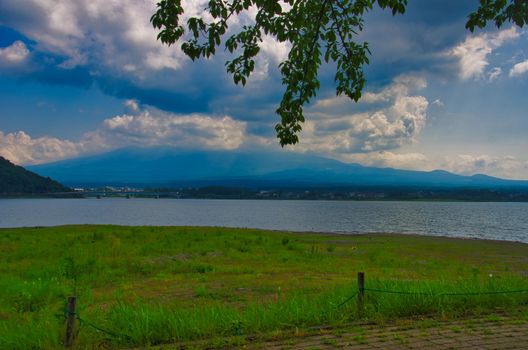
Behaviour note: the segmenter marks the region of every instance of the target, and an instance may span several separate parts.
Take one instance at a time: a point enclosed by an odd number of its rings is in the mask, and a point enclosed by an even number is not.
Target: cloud
[[[142,105],[137,100],[125,100],[124,105],[126,113],[105,119],[97,129],[84,133],[78,141],[63,140],[51,137],[32,138],[23,132],[3,135],[0,145],[0,153],[17,163],[28,164],[44,163],[56,160],[101,152],[131,146],[139,147],[166,146],[184,149],[238,149],[242,147],[272,147],[277,145],[274,135],[262,136],[252,130],[248,131],[246,122],[235,120],[230,115],[188,114],[177,114]],[[383,154],[386,163],[392,166],[408,164],[402,156],[394,156],[390,151],[412,142],[425,125],[428,102],[425,97],[414,94],[414,90],[423,89],[427,82],[420,76],[399,76],[388,86],[377,92],[368,92],[372,101],[383,101],[384,105],[366,103],[372,110],[364,113],[340,114],[326,113],[327,107],[318,107],[308,112],[308,118],[301,139],[301,143],[292,149],[296,152],[310,151],[346,160],[346,156],[353,154],[379,154],[373,157],[380,163]],[[365,157],[356,157],[368,161]]]
[[[26,41],[32,41],[30,59],[24,70],[5,69],[0,72],[45,83],[83,86],[97,86],[103,93],[123,99],[136,99],[142,103],[179,113],[202,112],[212,114],[224,114],[231,97],[256,108],[255,103],[243,99],[252,92],[233,84],[232,79],[225,71],[225,61],[234,57],[221,48],[213,58],[193,62],[181,51],[179,43],[169,47],[157,40],[157,30],[153,28],[149,20],[156,9],[157,0],[124,1],[120,0],[74,0],[59,2],[55,0],[1,0],[0,5],[0,22]],[[286,57],[289,51],[288,44],[279,42],[271,36],[263,35],[262,46],[250,84],[258,90],[259,98],[264,105],[276,97],[279,92],[280,81],[269,76],[278,77],[278,63]],[[206,20],[211,20],[205,10],[209,0],[183,0],[182,4],[186,11],[181,21],[185,23],[189,16],[205,16]],[[233,16],[230,22],[233,32],[252,20],[248,10],[239,16]],[[233,116],[245,120],[252,110],[244,106],[243,111]]]
[[[139,105],[138,101],[133,99],[129,99],[124,102],[125,107],[131,112],[133,113],[138,112],[140,108]]]
[[[486,68],[489,64],[488,57],[493,51],[501,46],[508,41],[518,38],[520,35],[515,26],[510,28],[502,30],[496,33],[486,33],[475,35],[468,35],[464,41],[456,46],[448,52],[448,56],[454,57],[458,59],[459,71],[459,79],[466,80],[473,78],[481,78]]]
[[[0,155],[18,164],[38,164],[104,152],[125,147],[167,146],[182,149],[222,149],[226,150],[262,148],[282,152],[273,139],[248,133],[246,123],[235,120],[228,116],[215,116],[200,114],[183,115],[164,112],[154,108],[141,106],[135,101],[125,101],[128,113],[105,119],[98,129],[84,133],[78,141],[66,140],[48,136],[33,138],[25,132],[0,133]],[[417,170],[445,169],[459,174],[468,175],[483,173],[506,178],[525,178],[528,173],[528,162],[511,156],[470,155],[466,154],[432,157],[419,152],[400,152],[398,148],[411,142],[417,131],[416,125],[410,127],[400,124],[400,120],[412,119],[411,124],[416,123],[416,119],[424,118],[427,101],[420,96],[395,96],[389,109],[366,114],[343,117],[325,117],[310,125],[309,137],[290,150],[296,152],[313,152],[343,161],[359,163],[367,166],[388,167]],[[389,119],[399,115],[405,115],[401,118]]]
[[[430,104],[438,107],[444,107],[445,104],[440,99],[436,99]]]
[[[275,63],[277,64],[287,59],[291,46],[288,42],[280,42],[272,36],[268,35],[264,35],[261,43],[260,48],[264,55],[271,59]]]
[[[402,169],[421,170],[428,169],[430,166],[429,160],[425,154],[413,152],[414,153],[395,153],[388,151],[383,151],[379,152],[375,152],[358,154],[345,155],[340,159],[349,162],[361,163],[362,165],[380,167],[388,167]]]
[[[35,48],[40,51],[64,57],[58,66],[65,69],[88,65],[101,68],[106,67],[118,72],[140,75],[146,71],[168,69],[176,70],[182,67],[183,55],[179,48],[166,46],[156,40],[156,32],[149,22],[150,15],[155,11],[155,1],[142,1],[126,2],[118,0],[78,0],[62,2],[51,0],[3,0],[0,5],[0,20],[37,43]]]
[[[385,107],[376,106],[369,111],[363,113],[336,115],[331,113],[336,106],[342,104],[345,100],[341,98],[326,99],[316,104],[313,112],[307,112],[308,117],[301,136],[301,142],[298,148],[327,154],[339,153],[343,154],[352,153],[363,153],[392,150],[413,142],[425,125],[426,121],[426,113],[429,103],[425,97],[412,95],[412,91],[422,89],[426,86],[426,82],[422,77],[412,76],[400,76],[395,78],[392,84],[376,93],[366,93],[368,104],[381,101],[386,103]]]
[[[525,60],[525,61],[515,64],[509,72],[509,76],[512,77],[516,77],[525,74],[527,71],[528,73],[528,60]]]
[[[432,156],[417,152],[401,153],[386,151],[376,152],[349,154],[340,155],[336,158],[343,161],[359,163],[367,166],[384,167],[389,167],[403,169],[426,171],[441,169],[462,175],[486,174],[503,178],[518,179],[526,179],[528,172],[528,161],[519,159],[512,156],[492,156],[484,154],[479,155],[459,154],[444,156]]]
[[[0,131],[0,155],[18,164],[29,164],[44,163],[61,159],[73,157],[79,155],[82,149],[82,144],[50,137],[31,138],[29,135],[22,131],[18,132],[5,134]]]
[[[11,64],[18,64],[26,60],[30,52],[26,46],[22,41],[17,40],[9,46],[4,48],[0,48],[0,61]]]
[[[387,151],[342,155],[338,158],[343,161],[360,163],[367,166],[384,167],[390,167],[394,168],[425,171],[429,171],[437,169],[443,169],[454,173],[468,176],[476,174],[486,174],[503,178],[518,179],[526,179],[528,172],[528,161],[519,159],[512,156],[506,156],[474,155],[462,154],[438,157],[439,156],[429,156],[419,152],[401,153]]]
[[[392,83],[378,92],[365,91],[358,103],[373,104],[371,103],[387,102],[391,101],[396,96],[403,96],[408,95],[411,91],[415,91],[425,89],[427,86],[427,82],[424,77],[413,75],[401,75],[394,78]],[[339,107],[345,105],[350,105],[351,100],[348,97],[342,96],[327,98],[318,100],[315,105],[316,108],[330,108]]]
[[[63,58],[55,65],[64,69],[70,69],[81,66],[90,67],[91,74],[95,76],[108,73],[118,76],[130,75],[139,79],[146,79],[152,74],[160,70],[179,71],[190,61],[182,51],[178,43],[169,47],[157,40],[158,31],[150,24],[150,17],[155,12],[157,0],[124,1],[118,0],[74,0],[63,2],[52,0],[3,0],[0,4],[0,21],[28,37],[36,42],[35,49],[42,53],[57,55]],[[269,35],[264,35],[261,47],[262,53],[261,57],[262,65],[283,60],[289,52],[288,44],[279,42]],[[214,20],[206,10],[208,0],[183,0],[182,5],[185,10],[180,22],[185,23],[189,17],[202,16],[208,21]],[[252,20],[250,13],[245,12],[230,21],[235,29]]]
[[[410,75],[401,75],[394,78],[392,84],[377,93],[367,91],[362,98],[362,102],[367,103],[385,102],[390,101],[393,97],[398,96],[404,96],[409,94],[413,91],[424,90],[427,86],[427,82],[425,78],[420,76]]]
[[[155,115],[148,110],[144,110],[138,115],[123,115],[104,120],[102,128],[95,133],[97,137],[103,139],[109,148],[114,148],[126,146],[167,146],[183,148],[237,149],[245,139],[245,123],[234,120],[230,117],[226,116],[215,118],[209,116],[197,114],[185,115],[178,115],[154,111]]]
[[[256,59],[256,65],[251,77],[254,80],[258,81],[266,79],[269,77],[269,67],[270,63],[276,66],[287,58],[292,45],[286,42],[280,42],[271,36],[269,35],[264,35],[260,44],[261,54]]]
[[[499,67],[494,67],[493,69],[488,72],[488,79],[491,83],[492,82],[499,78],[502,74],[502,69]]]
[[[451,157],[447,157],[439,164],[441,167],[459,174],[467,175],[471,175],[479,173],[490,174],[506,178],[525,178],[528,171],[528,162],[520,160],[512,156],[492,156],[484,154],[482,155],[475,155],[461,154]]]
[[[51,137],[32,138],[23,131],[5,134],[0,131],[0,154],[18,164],[38,164],[131,146],[143,147],[156,146],[167,146],[184,149],[223,149],[227,150],[239,148],[246,138],[246,123],[235,120],[228,116],[213,116],[198,114],[181,115],[164,112],[153,108],[140,109],[136,104],[137,109],[135,114],[125,114],[106,119],[98,129],[84,134],[79,141],[63,140]],[[128,108],[133,105],[131,101],[127,101]]]

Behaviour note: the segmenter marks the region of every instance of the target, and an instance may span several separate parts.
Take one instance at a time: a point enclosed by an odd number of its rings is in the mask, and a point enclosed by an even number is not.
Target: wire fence
[[[356,292],[353,294],[345,300],[339,304],[335,306],[337,307],[335,308],[339,308],[341,307],[347,303],[355,298],[358,294],[358,292]]]
[[[91,322],[85,319],[81,318],[78,312],[71,312],[66,309],[62,315],[58,314],[57,316],[62,317],[67,320],[69,316],[73,316],[79,323],[79,327],[78,332],[81,327],[85,325],[97,331],[105,334],[115,338],[124,339],[131,339],[131,337],[125,334],[121,333],[117,333],[98,326]]]
[[[423,295],[436,297],[441,296],[459,296],[482,295],[509,294],[528,293],[528,289],[511,290],[499,291],[493,291],[471,292],[447,292],[437,293],[417,292],[405,291],[387,290],[368,288],[364,288],[364,291],[368,291],[378,293],[396,294],[413,295]]]
[[[387,294],[408,295],[433,297],[454,296],[471,296],[484,295],[517,294],[528,293],[528,289],[505,290],[497,291],[462,292],[443,292],[439,293],[429,292],[419,292],[398,290],[367,288],[364,285],[364,273],[358,273],[358,290],[335,307],[338,309],[355,298],[359,297],[358,301],[362,304],[365,292],[369,292]]]
[[[358,303],[358,309],[362,309],[366,292],[370,292],[374,293],[383,294],[408,295],[415,296],[444,297],[442,296],[467,296],[490,295],[503,295],[528,293],[528,289],[505,290],[495,291],[463,292],[443,292],[439,293],[427,292],[419,292],[400,290],[396,290],[372,288],[366,288],[364,285],[364,273],[358,273],[358,290],[353,293],[339,304],[334,306],[336,309],[342,307],[346,304],[355,299]],[[82,326],[87,326],[98,332],[103,333],[111,337],[119,339],[133,339],[129,335],[108,330],[80,317],[78,311],[71,311],[66,307],[64,314],[56,316],[63,317],[67,320],[72,317],[79,322],[79,327],[77,330],[77,334]]]

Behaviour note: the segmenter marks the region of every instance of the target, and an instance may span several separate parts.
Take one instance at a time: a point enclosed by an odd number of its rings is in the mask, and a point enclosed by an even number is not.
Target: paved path
[[[528,349],[528,316],[498,316],[454,321],[398,321],[394,324],[384,325],[353,325],[341,328],[329,328],[318,330],[309,334],[297,334],[287,338],[283,333],[277,341],[260,341],[245,339],[234,342],[230,340],[210,342],[206,341],[159,346],[151,349],[163,350],[176,349],[180,350],[211,349],[235,349],[298,350],[302,349],[311,350],[332,350],[339,349],[362,350],[392,349],[396,350],[409,349],[443,350],[454,349],[468,350],[485,349]]]
[[[340,349],[360,350],[377,349],[429,349],[433,350],[452,349],[528,349],[528,320],[524,318],[497,317],[453,322],[439,322],[433,325],[429,323],[411,323],[404,325],[382,327],[382,326],[359,326],[352,329],[323,330],[321,334],[303,337],[292,338],[287,340],[257,344],[248,344],[243,347],[250,349],[267,349],[280,350],[309,349],[313,350]]]

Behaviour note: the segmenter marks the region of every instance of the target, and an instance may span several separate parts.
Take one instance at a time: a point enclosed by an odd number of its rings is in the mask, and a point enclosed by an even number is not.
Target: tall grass
[[[111,333],[96,330],[87,323],[81,323],[78,339],[79,348],[142,346],[215,337],[257,334],[281,330],[358,321],[362,319],[379,320],[420,315],[439,315],[451,317],[527,305],[528,294],[465,295],[449,296],[441,293],[526,289],[528,284],[525,273],[528,260],[528,245],[514,243],[460,240],[426,237],[384,235],[336,236],[222,228],[127,227],[107,226],[65,226],[48,228],[0,229],[0,349],[58,349],[64,333],[64,304],[68,296],[77,295],[80,317]],[[391,294],[367,290],[363,312],[358,314],[355,298],[337,307],[357,290],[353,278],[358,271],[366,271],[367,289],[414,292],[419,294]]]
[[[24,350],[41,349],[56,349],[60,347],[62,339],[61,324],[51,311],[48,315],[40,314],[39,317],[32,317],[24,316],[18,317],[13,320],[0,320],[0,349]]]
[[[220,304],[204,308],[188,309],[174,308],[140,302],[130,303],[119,302],[105,315],[100,315],[99,320],[110,330],[121,335],[108,337],[115,345],[128,346],[155,345],[222,336],[232,336],[254,334],[272,331],[323,325],[333,325],[362,320],[384,320],[401,317],[442,315],[452,317],[475,314],[492,311],[498,308],[508,308],[528,305],[528,293],[447,295],[443,293],[480,293],[528,289],[528,280],[510,278],[512,279],[491,280],[484,284],[476,280],[452,282],[447,281],[427,282],[397,281],[370,281],[365,292],[364,308],[360,312],[357,305],[357,299],[353,298],[346,303],[341,304],[356,292],[353,287],[341,287],[316,295],[306,295],[299,293],[275,302],[253,303],[242,309],[225,306]],[[369,289],[415,293],[409,294],[374,292]]]
[[[491,278],[487,281],[482,281],[475,279],[452,281],[383,281],[375,280],[367,284],[365,307],[365,315],[369,318],[385,319],[392,318],[425,315],[441,315],[449,317],[455,317],[493,311],[497,308],[507,308],[528,305],[528,280],[520,278]],[[526,291],[521,293],[495,293],[505,291],[521,291]],[[402,291],[407,294],[394,293]],[[374,292],[368,289],[380,290]]]
[[[363,309],[358,309],[355,287],[351,286],[338,287],[316,294],[294,293],[287,297],[277,296],[278,300],[269,302],[254,302],[239,308],[219,303],[195,308],[171,306],[137,300],[133,302],[118,300],[105,310],[85,314],[81,310],[81,321],[80,343],[87,347],[94,346],[104,343],[113,347],[157,345],[210,338],[259,334],[274,331],[325,325],[334,325],[363,320],[386,320],[400,317],[441,315],[451,317],[494,311],[498,308],[509,308],[528,305],[528,293],[496,294],[473,294],[528,289],[528,281],[520,278],[492,279],[484,283],[478,280],[443,281],[432,282],[373,280],[367,282]],[[0,321],[0,349],[52,349],[60,346],[63,322],[55,309],[43,309],[35,319],[23,315],[14,322]],[[466,295],[448,295],[453,292],[470,293]],[[94,325],[109,333],[90,327]]]

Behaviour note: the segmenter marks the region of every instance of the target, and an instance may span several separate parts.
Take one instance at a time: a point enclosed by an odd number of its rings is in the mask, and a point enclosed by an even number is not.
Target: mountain
[[[0,194],[38,194],[64,192],[70,191],[70,189],[51,179],[43,177],[25,169],[23,167],[15,165],[8,160],[0,156]]]
[[[290,186],[410,186],[435,187],[528,187],[528,181],[505,180],[484,175],[462,176],[439,170],[427,172],[370,167],[354,164],[343,163],[332,159],[306,154],[301,154],[284,151],[280,152],[189,151],[180,151],[168,148],[150,148],[144,149],[130,148],[99,155],[33,166],[29,168],[42,175],[52,177],[66,184],[82,186],[107,184],[108,185],[154,186],[213,185],[255,186],[269,185],[285,187]]]

